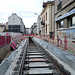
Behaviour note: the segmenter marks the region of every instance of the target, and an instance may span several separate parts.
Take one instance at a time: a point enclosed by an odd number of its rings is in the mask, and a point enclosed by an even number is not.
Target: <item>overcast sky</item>
[[[26,27],[31,27],[32,24],[37,21],[37,16],[41,13],[42,9],[43,0],[0,0],[0,23],[4,22],[2,23],[4,23],[8,22],[8,18],[11,14],[12,16],[12,13],[15,13],[22,18],[24,23]],[[33,14],[35,13],[39,14],[37,15]],[[45,2],[49,0],[44,0]]]

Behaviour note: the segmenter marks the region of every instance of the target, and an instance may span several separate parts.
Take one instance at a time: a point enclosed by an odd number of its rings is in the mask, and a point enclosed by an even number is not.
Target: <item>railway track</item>
[[[52,56],[51,56],[39,45],[37,44],[39,43],[34,42],[30,37],[29,39],[29,43],[27,47],[28,48],[24,50],[26,51],[23,50],[21,57],[22,58],[21,61],[21,66],[19,68],[19,74],[17,75],[69,75],[71,74],[67,71],[60,65],[55,61],[57,60],[54,60]]]

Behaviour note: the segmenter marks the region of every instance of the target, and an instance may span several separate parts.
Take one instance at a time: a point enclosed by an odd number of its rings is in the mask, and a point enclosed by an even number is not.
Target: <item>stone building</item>
[[[75,0],[55,0],[55,28],[56,34],[55,32],[56,36],[59,35],[59,37],[64,38],[65,34],[68,38],[75,39]]]
[[[41,20],[42,18],[41,25],[41,34],[44,35],[51,35],[52,36],[55,31],[54,27],[55,29],[54,24],[54,1],[49,1],[45,3],[43,3],[43,10],[41,14]]]

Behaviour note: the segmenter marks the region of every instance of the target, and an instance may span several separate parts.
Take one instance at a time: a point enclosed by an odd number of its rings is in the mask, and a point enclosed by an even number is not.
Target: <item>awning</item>
[[[61,16],[54,20],[57,21],[58,21],[62,19],[72,15],[75,14],[75,9],[73,9],[73,10]]]

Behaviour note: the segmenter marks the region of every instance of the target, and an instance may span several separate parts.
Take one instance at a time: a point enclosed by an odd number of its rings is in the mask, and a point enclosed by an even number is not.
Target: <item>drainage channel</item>
[[[29,38],[29,48],[26,53],[26,56],[25,61],[23,67],[24,65],[23,70],[23,75],[62,75],[60,73],[55,67],[50,60],[49,62],[48,59],[44,53],[43,54],[42,50],[39,50],[39,49],[32,40],[33,39]]]

